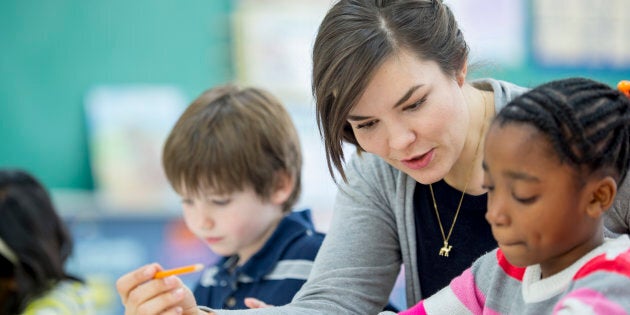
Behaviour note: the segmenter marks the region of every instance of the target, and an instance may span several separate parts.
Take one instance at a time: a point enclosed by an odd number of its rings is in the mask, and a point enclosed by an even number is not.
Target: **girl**
[[[32,315],[41,314],[72,315],[93,314],[94,311],[87,287],[81,280],[67,273],[64,268],[66,262],[72,251],[72,238],[64,223],[58,215],[46,190],[32,175],[20,170],[0,170],[0,314],[15,314]]]

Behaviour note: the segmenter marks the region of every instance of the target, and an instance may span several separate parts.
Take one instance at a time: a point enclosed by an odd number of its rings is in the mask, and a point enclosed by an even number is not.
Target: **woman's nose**
[[[396,150],[403,150],[408,148],[416,139],[416,135],[414,129],[410,128],[405,124],[401,122],[394,122],[389,125],[388,131],[388,140],[390,148]]]

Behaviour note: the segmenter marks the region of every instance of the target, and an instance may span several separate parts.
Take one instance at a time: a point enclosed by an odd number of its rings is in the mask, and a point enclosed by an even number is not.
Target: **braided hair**
[[[515,99],[499,112],[494,122],[503,125],[512,122],[519,122],[533,125],[548,137],[561,162],[570,164],[580,170],[585,169],[588,173],[599,172],[614,176],[619,185],[624,179],[628,170],[630,155],[630,99],[620,92],[611,88],[605,84],[585,78],[570,78],[550,82],[539,86]]]

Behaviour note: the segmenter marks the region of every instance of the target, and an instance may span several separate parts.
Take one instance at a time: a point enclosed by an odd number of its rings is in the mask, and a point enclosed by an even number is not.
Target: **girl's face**
[[[209,191],[206,195],[201,196],[182,194],[183,214],[184,220],[188,228],[200,239],[209,246],[212,251],[221,256],[230,256],[235,254],[239,255],[239,264],[243,264],[261,248],[273,232],[283,216],[282,204],[286,198],[279,200],[275,194],[267,201],[263,201],[252,188],[247,188],[242,191],[220,196]]]
[[[484,186],[488,191],[488,207],[486,218],[491,225],[493,234],[505,256],[511,264],[523,267],[540,263],[544,278],[552,275],[567,267],[596,246],[593,240],[600,222],[588,214],[587,209],[594,195],[590,192],[591,183],[578,183],[576,170],[567,164],[560,162],[550,143],[535,127],[521,123],[509,123],[503,126],[492,124],[485,142],[484,163]]]
[[[469,121],[469,115],[460,84],[463,84],[464,75],[459,73],[459,79],[445,75],[436,62],[423,60],[403,51],[385,61],[377,70],[356,104],[349,112],[348,121],[361,148],[380,157],[394,167],[409,175],[417,181],[425,184],[432,183],[446,176],[459,157],[465,142]]]

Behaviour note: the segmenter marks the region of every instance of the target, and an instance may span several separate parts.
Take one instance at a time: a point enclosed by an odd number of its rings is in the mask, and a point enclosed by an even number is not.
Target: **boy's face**
[[[210,192],[200,196],[184,193],[182,194],[183,216],[186,224],[191,231],[205,243],[217,254],[222,256],[239,255],[239,264],[243,264],[261,248],[274,231],[283,216],[281,204],[274,202],[274,196],[268,201],[263,201],[252,188],[247,187],[242,191],[224,195],[217,195]]]
[[[540,134],[533,126],[517,123],[509,123],[503,126],[493,124],[487,136],[484,154],[484,185],[488,190],[488,208],[485,219],[491,224],[493,234],[505,256],[511,264],[522,267],[531,265],[540,264],[544,277],[554,274],[567,267],[594,247],[592,240],[599,222],[586,213],[590,198],[586,185],[577,185],[575,170],[566,164],[561,164],[547,139]]]

